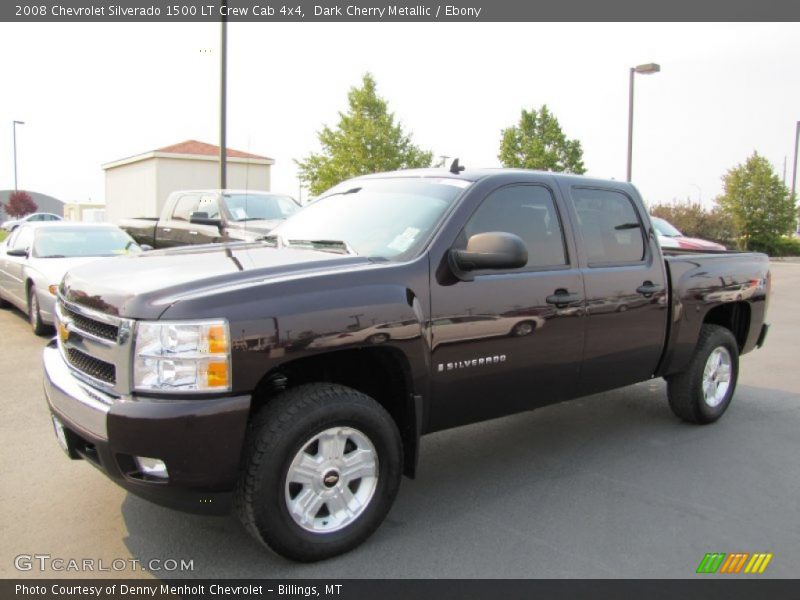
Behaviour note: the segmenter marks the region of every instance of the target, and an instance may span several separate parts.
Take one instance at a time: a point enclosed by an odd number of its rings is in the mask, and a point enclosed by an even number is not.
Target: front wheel
[[[353,389],[333,384],[307,384],[289,390],[269,402],[255,418],[249,430],[245,468],[237,492],[236,502],[238,515],[250,533],[278,553],[290,559],[307,562],[328,558],[350,550],[366,540],[381,523],[391,507],[398,490],[402,471],[401,438],[396,424],[384,408],[371,398]]]
[[[40,310],[37,292],[35,286],[31,285],[28,292],[28,315],[30,324],[35,335],[39,336],[43,335],[47,332],[48,328],[42,320]]]
[[[737,383],[739,366],[738,360],[739,356],[737,343],[732,333],[726,328],[715,325],[704,325],[701,330],[699,341],[689,365],[684,372],[667,378],[668,397],[671,409],[680,418],[690,423],[707,424],[716,421],[724,414],[730,404]]]

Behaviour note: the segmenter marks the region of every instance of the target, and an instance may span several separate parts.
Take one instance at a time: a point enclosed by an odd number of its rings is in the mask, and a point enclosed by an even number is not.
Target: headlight
[[[195,391],[231,391],[230,358],[230,339],[228,323],[224,320],[209,320],[207,321],[143,322],[138,323],[135,342],[134,389],[142,391],[180,392]]]

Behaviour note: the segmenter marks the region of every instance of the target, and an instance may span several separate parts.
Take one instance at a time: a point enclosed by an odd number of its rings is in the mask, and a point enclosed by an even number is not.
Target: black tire
[[[0,297],[0,309],[7,309],[12,307],[11,303],[7,301]]]
[[[675,415],[687,422],[699,424],[707,424],[715,422],[725,413],[734,394],[739,372],[738,354],[738,345],[732,333],[726,328],[719,326],[706,324],[701,329],[698,344],[690,363],[685,371],[667,378],[667,391],[670,406]],[[728,352],[730,360],[730,377],[727,391],[715,406],[706,401],[703,385],[704,371],[709,358],[719,347]]]
[[[402,442],[397,426],[388,412],[373,399],[353,389],[334,384],[305,384],[289,390],[272,399],[254,418],[248,430],[244,460],[244,468],[235,496],[236,512],[249,533],[280,555],[293,560],[311,562],[329,558],[348,551],[365,541],[379,526],[390,509],[398,491],[403,468]],[[295,457],[320,433],[334,427],[352,428],[366,436],[373,446],[377,457],[377,480],[374,491],[355,520],[338,530],[327,532],[308,531],[299,525],[289,511],[289,489],[287,475]]]
[[[42,321],[39,306],[35,285],[31,284],[28,290],[28,300],[27,304],[28,308],[28,318],[35,335],[41,336],[49,331],[49,327]]]

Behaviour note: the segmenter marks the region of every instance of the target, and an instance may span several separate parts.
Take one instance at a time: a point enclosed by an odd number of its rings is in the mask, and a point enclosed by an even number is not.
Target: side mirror
[[[222,220],[217,218],[209,218],[207,212],[193,212],[190,217],[190,223],[195,224],[204,225],[208,225],[220,227],[222,224]]]
[[[470,236],[465,250],[451,249],[449,255],[449,262],[452,270],[457,277],[465,281],[470,281],[474,278],[469,272],[477,270],[493,270],[514,269],[524,267],[528,260],[528,252],[524,242],[516,235],[504,232],[488,232]]]
[[[27,257],[29,250],[26,248],[15,248],[8,250],[6,254],[9,256],[18,257]]]

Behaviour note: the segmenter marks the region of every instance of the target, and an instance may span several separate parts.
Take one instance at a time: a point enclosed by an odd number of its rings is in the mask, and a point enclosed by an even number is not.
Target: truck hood
[[[64,278],[60,292],[68,301],[111,315],[134,318],[156,318],[181,297],[234,285],[280,278],[305,276],[309,274],[345,270],[371,264],[367,258],[305,249],[274,248],[261,243],[231,243],[193,246],[150,252],[91,263],[70,270]]]

